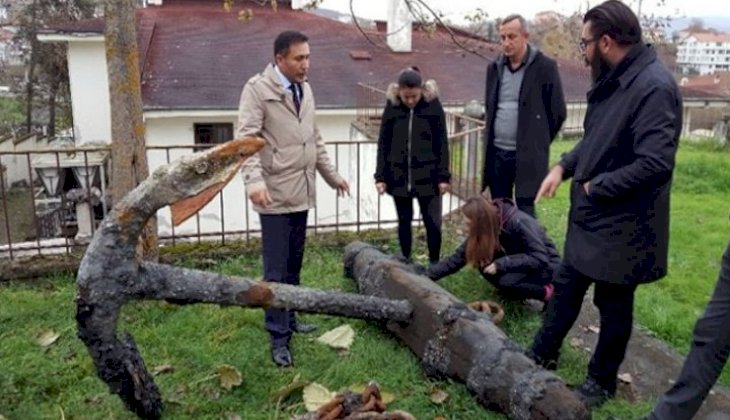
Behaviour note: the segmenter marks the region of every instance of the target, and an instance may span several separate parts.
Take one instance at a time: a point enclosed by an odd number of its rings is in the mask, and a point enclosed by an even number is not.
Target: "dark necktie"
[[[297,84],[292,83],[289,87],[293,94],[293,101],[295,105],[297,112],[298,115],[300,111],[300,100],[299,89]]]

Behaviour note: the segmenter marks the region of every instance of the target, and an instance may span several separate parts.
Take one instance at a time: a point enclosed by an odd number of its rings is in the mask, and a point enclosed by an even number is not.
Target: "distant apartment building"
[[[711,33],[704,32],[700,33],[693,33],[681,38],[678,45],[677,54],[677,67],[680,72],[684,74],[698,74],[703,75],[730,71],[730,34],[720,33]]]

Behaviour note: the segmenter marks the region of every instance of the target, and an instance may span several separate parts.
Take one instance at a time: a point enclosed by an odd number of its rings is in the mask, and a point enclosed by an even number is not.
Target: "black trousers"
[[[516,178],[516,152],[505,150],[495,147],[494,158],[492,163],[488,169],[489,173],[488,175],[490,191],[492,199],[501,198],[506,198],[513,199],[514,195],[514,186]],[[524,212],[535,218],[534,197],[518,197],[514,199],[517,207]]]
[[[422,214],[427,238],[427,244],[429,255],[429,261],[433,263],[437,262],[440,258],[441,243],[442,241],[441,226],[442,217],[441,213],[442,207],[442,198],[439,194],[434,196],[416,196]],[[402,254],[407,258],[411,258],[412,246],[413,197],[401,197],[393,196],[398,217],[398,236]]]
[[[308,211],[285,214],[260,214],[260,219],[262,231],[262,250],[264,274],[264,280],[295,285],[299,285],[305,244]],[[286,309],[266,309],[265,314],[265,326],[271,337],[272,346],[285,345],[289,343],[293,331],[296,325],[295,311]]]
[[[730,351],[730,286],[730,244],[729,242],[722,258],[722,264],[718,279],[711,299],[703,315],[697,322],[694,329],[691,348],[680,373],[674,384],[659,400],[653,411],[648,418],[654,420],[689,420],[697,413],[710,390],[717,380],[727,362]]]
[[[543,300],[545,296],[545,286],[552,280],[552,271],[547,270],[545,271],[521,273],[523,272],[510,272],[498,273],[495,275],[483,274],[484,277],[496,288],[498,292],[504,299],[515,300],[521,300],[530,299]]]
[[[562,343],[579,314],[585,294],[591,284],[595,284],[593,303],[598,307],[600,315],[600,330],[598,342],[588,366],[588,375],[605,389],[615,393],[618,370],[623,360],[632,329],[634,296],[636,285],[627,285],[596,281],[582,274],[563,261],[553,280],[555,294],[550,302],[541,328],[536,334],[532,347],[533,354],[542,360],[557,360]]]

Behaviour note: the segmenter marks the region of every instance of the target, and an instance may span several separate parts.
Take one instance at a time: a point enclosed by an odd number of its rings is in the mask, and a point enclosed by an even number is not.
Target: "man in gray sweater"
[[[545,56],[535,47],[528,44],[529,35],[526,21],[521,15],[511,15],[503,19],[499,29],[503,54],[488,66],[485,97],[486,141],[482,189],[489,187],[492,198],[514,198],[519,209],[535,217],[534,198],[542,180],[548,172],[549,146],[559,131],[566,117],[566,107],[556,62]]]

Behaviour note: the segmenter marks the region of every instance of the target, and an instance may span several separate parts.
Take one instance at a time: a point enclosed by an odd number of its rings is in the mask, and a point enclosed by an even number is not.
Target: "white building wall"
[[[24,182],[30,186],[37,177],[37,174],[29,168],[29,159],[27,154],[3,154],[3,152],[8,152],[34,150],[47,145],[47,138],[39,138],[34,135],[16,144],[13,139],[9,139],[0,143],[0,165],[6,169],[3,175],[4,187],[6,191],[14,184]]]
[[[339,114],[333,111],[322,111],[318,117],[318,125],[327,144],[328,154],[342,176],[351,183],[352,197],[337,198],[335,190],[331,189],[321,177],[317,177],[317,209],[310,211],[309,222],[317,225],[340,223],[358,223],[357,213],[359,208],[361,216],[359,222],[377,220],[379,205],[383,213],[380,218],[396,218],[390,198],[381,201],[375,192],[373,178],[376,149],[375,144],[362,144],[358,146],[350,141],[351,123],[354,117],[353,111],[343,111]],[[237,176],[222,192],[222,200],[218,196],[194,217],[174,229],[175,235],[206,233],[218,233],[223,229],[227,232],[240,232],[260,229],[258,215],[250,207],[241,178]],[[165,117],[163,113],[151,113],[146,118],[146,139],[148,146],[154,148],[147,153],[150,172],[169,161],[193,152],[193,147],[167,150],[154,150],[155,146],[167,146],[194,145],[194,123],[235,123],[235,115],[211,117],[206,115]],[[159,232],[162,236],[172,234],[169,207],[158,211]],[[358,206],[358,193],[360,198]]]
[[[68,60],[74,129],[75,137],[77,144],[81,144],[97,142],[111,143],[111,125],[109,92],[104,44],[103,40],[98,41],[68,42]]]

